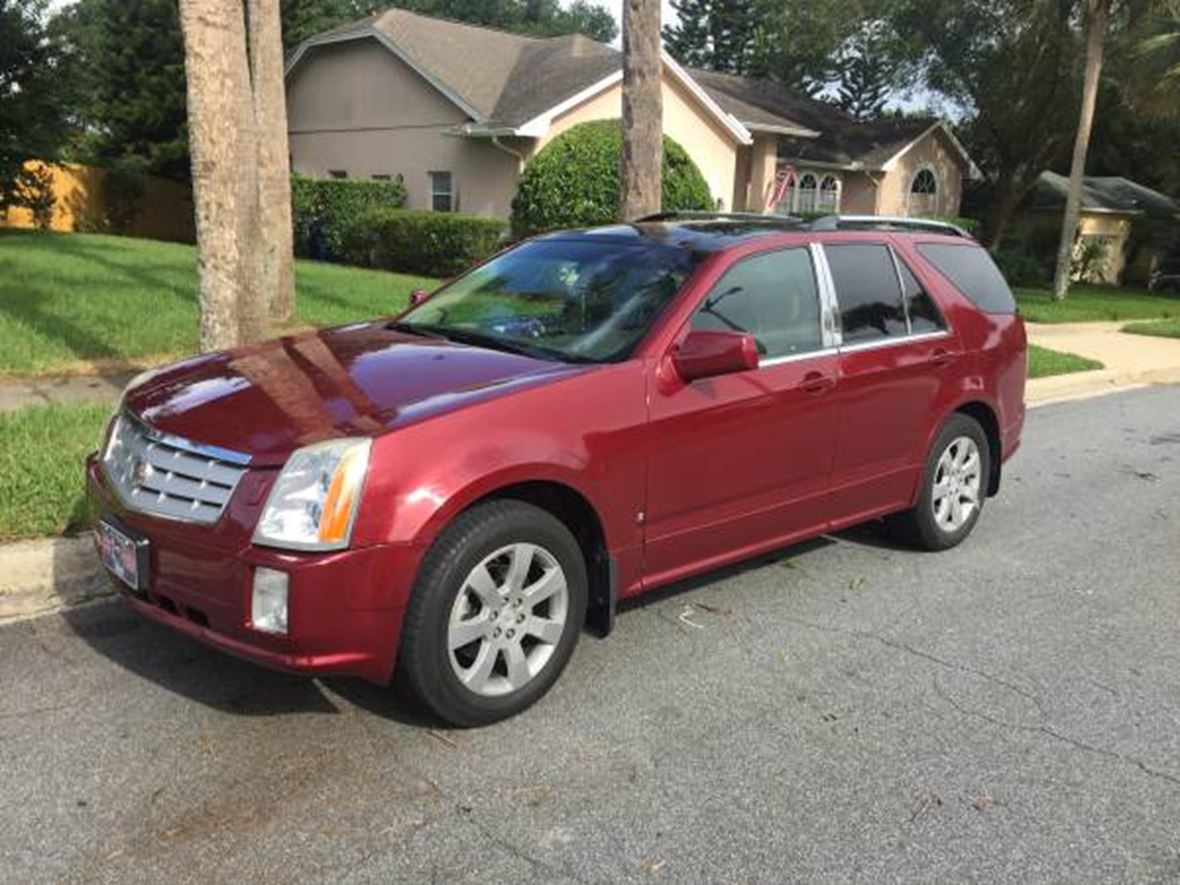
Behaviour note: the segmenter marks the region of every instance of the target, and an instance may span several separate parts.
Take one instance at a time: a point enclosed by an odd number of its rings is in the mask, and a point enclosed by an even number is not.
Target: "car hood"
[[[255,465],[280,464],[294,449],[311,443],[346,436],[371,436],[533,384],[588,370],[588,366],[554,362],[396,332],[382,321],[300,334],[241,349],[209,354],[157,370],[131,385],[124,398],[125,407],[155,429],[185,439],[250,455]]]

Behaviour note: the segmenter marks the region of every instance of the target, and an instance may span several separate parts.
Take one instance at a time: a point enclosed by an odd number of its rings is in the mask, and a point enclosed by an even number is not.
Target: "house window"
[[[450,171],[434,171],[429,173],[431,188],[431,205],[434,212],[454,212],[453,184],[452,175]]]
[[[840,206],[840,181],[836,176],[828,174],[824,176],[820,184],[816,205],[817,211],[832,214],[838,213]]]
[[[387,174],[374,174],[370,177],[375,181],[386,182],[393,180],[392,179],[391,175]]]
[[[938,183],[934,172],[928,168],[922,168],[916,173],[911,181],[908,204],[910,216],[938,215]]]
[[[348,175],[347,171],[343,170],[329,170],[328,173],[329,177],[333,179],[347,179]]]
[[[818,184],[816,177],[810,173],[805,173],[799,178],[794,197],[794,205],[793,212],[801,214],[813,214],[816,210],[816,196]]]

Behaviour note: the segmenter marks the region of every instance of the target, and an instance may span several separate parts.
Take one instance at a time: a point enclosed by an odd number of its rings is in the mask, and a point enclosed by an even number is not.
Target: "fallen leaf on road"
[[[849,583],[849,589],[856,590],[862,588],[866,583],[866,578],[863,576],[856,576]]]
[[[975,809],[980,812],[985,811],[997,803],[995,801],[990,795],[984,795],[976,798],[973,804]]]
[[[658,872],[662,869],[666,862],[663,860],[652,860],[647,866],[648,872],[653,874]]]

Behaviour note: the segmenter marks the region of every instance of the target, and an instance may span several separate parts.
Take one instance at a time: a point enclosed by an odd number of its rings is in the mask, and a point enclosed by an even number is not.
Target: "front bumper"
[[[275,669],[311,675],[350,675],[381,683],[389,682],[393,672],[406,602],[420,552],[409,546],[385,545],[321,554],[290,553],[253,546],[250,542],[250,520],[231,510],[212,528],[150,516],[126,508],[108,487],[96,457],[89,458],[86,468],[89,509],[92,519],[110,518],[149,539],[150,565],[146,590],[137,593],[111,576],[121,595],[134,610],[218,649]],[[253,572],[258,566],[283,571],[289,575],[289,633],[281,637],[249,628]]]

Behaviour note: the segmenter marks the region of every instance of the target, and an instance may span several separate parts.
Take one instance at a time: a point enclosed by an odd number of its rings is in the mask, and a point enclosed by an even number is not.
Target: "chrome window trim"
[[[826,255],[821,244],[813,241],[810,246],[821,302],[822,342],[825,348],[838,348],[842,342],[842,334],[839,317],[840,317],[833,279]]]
[[[839,351],[834,347],[826,347],[821,349],[786,355],[763,360],[760,359],[758,368],[760,370],[764,368],[772,368],[779,365],[802,361],[807,359],[814,358],[837,355]]]
[[[889,347],[898,346],[929,340],[934,340],[953,337],[949,331],[941,331],[894,337],[882,338],[864,342],[842,345],[840,349],[840,353],[846,353],[882,349]]]
[[[894,249],[887,245],[886,247],[891,258],[896,277],[907,330],[906,335],[910,337],[913,333],[912,321],[910,315],[908,301],[906,297],[905,286],[900,270],[899,259]]]

